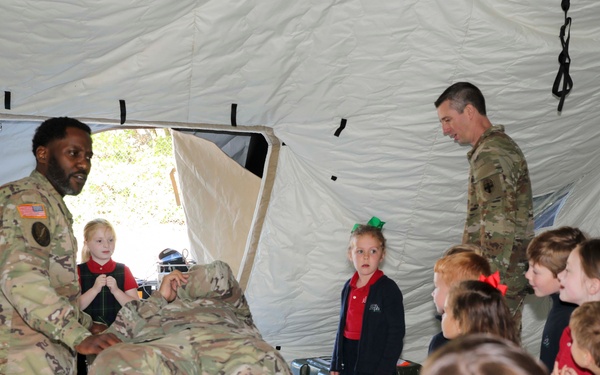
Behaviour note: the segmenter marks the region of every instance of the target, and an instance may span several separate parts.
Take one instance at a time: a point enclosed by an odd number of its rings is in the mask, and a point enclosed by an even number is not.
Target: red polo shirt
[[[88,269],[94,274],[106,274],[110,273],[114,271],[116,267],[116,262],[111,259],[103,265],[99,264],[92,259],[87,262]],[[137,283],[129,268],[126,265],[124,268],[124,291],[138,288]],[[80,280],[79,267],[78,269],[78,275]]]
[[[344,330],[344,337],[351,340],[360,340],[363,319],[365,306],[370,287],[372,285],[381,277],[383,276],[383,272],[381,270],[377,270],[371,277],[366,285],[360,288],[355,287],[359,278],[358,273],[356,271],[350,282],[350,291],[347,306],[346,320]]]

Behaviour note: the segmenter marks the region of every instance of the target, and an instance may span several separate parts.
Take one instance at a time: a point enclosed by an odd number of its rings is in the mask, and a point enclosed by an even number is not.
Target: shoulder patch
[[[43,223],[39,222],[35,222],[32,226],[32,235],[35,240],[40,246],[45,247],[49,245],[50,243],[50,233],[48,228]]]
[[[483,180],[483,187],[485,191],[489,194],[491,194],[494,189],[494,184],[492,180],[493,179],[487,178]]]
[[[30,219],[46,219],[47,216],[44,204],[22,204],[17,207],[21,218]]]

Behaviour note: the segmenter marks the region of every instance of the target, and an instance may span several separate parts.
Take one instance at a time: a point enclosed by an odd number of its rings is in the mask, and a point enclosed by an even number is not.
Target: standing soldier
[[[504,126],[492,126],[486,114],[485,100],[480,90],[469,82],[459,82],[448,87],[435,102],[439,119],[444,133],[461,145],[470,144],[472,148],[467,155],[470,163],[467,215],[463,237],[463,243],[471,243],[481,246],[483,253],[489,260],[493,271],[499,270],[502,282],[508,285],[506,300],[516,320],[516,325],[520,330],[523,301],[527,293],[527,282],[525,275],[527,263],[526,250],[528,244],[534,235],[532,192],[527,164],[523,154],[517,144],[504,132]]]
[[[7,184],[0,187],[0,374],[73,374],[75,370],[76,351],[82,354],[96,354],[120,340],[112,334],[91,335],[101,330],[101,325],[92,323],[90,316],[82,312],[77,305],[80,291],[76,270],[77,243],[72,230],[72,217],[63,200],[64,195],[76,195],[81,192],[91,167],[92,148],[91,131],[88,126],[75,119],[65,117],[46,120],[37,129],[33,138],[33,150],[36,160],[36,168],[30,176]]]

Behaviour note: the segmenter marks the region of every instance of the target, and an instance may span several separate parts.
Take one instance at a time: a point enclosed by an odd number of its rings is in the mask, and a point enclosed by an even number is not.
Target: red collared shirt
[[[88,260],[86,263],[91,273],[96,274],[106,274],[110,273],[114,271],[117,263],[111,258],[108,262],[103,265],[99,264],[92,259]],[[125,266],[124,292],[125,291],[138,288],[137,283],[129,268]],[[79,267],[78,270],[78,275],[80,279]]]
[[[359,340],[361,335],[362,325],[366,301],[369,293],[370,286],[374,284],[377,280],[383,276],[383,272],[381,270],[377,270],[371,277],[365,286],[357,288],[358,272],[355,272],[350,282],[350,290],[344,330],[344,337],[353,340]]]

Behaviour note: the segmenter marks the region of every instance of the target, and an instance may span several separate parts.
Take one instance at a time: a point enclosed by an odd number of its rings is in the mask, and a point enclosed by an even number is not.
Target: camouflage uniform
[[[520,327],[523,299],[527,293],[528,283],[524,276],[527,266],[526,247],[534,235],[532,192],[527,163],[518,145],[504,132],[504,126],[493,126],[484,133],[468,154],[470,168],[468,202],[468,209],[463,238],[463,243],[473,243],[481,246],[484,254],[490,262],[492,271],[500,271],[501,282],[508,286],[506,300],[514,315],[518,327]]]
[[[157,291],[146,300],[131,301],[122,308],[108,331],[117,335],[124,342],[106,349],[97,356],[89,370],[89,375],[112,374],[280,374],[292,375],[285,361],[275,349],[263,340],[252,319],[251,313],[242,291],[227,264],[219,260],[207,265],[196,265],[190,271],[188,283],[177,291],[177,298],[169,304]]]
[[[75,370],[75,355],[74,346],[91,334],[86,327],[93,325],[89,315],[82,313],[78,307],[80,291],[76,270],[76,258],[77,244],[72,232],[72,217],[61,196],[43,175],[35,171],[28,177],[0,187],[0,283],[2,292],[0,296],[0,374],[72,374]]]

